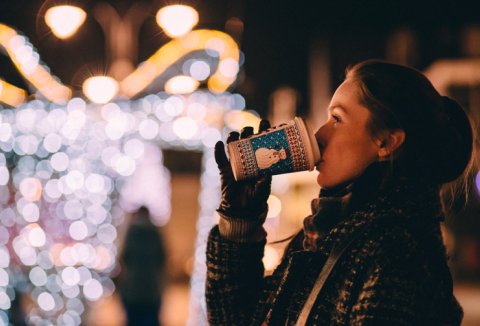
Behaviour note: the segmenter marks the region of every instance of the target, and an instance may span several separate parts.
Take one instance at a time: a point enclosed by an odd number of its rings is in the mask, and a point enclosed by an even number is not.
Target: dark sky
[[[262,112],[268,105],[268,95],[279,85],[289,85],[299,90],[304,100],[299,105],[304,108],[308,106],[308,70],[309,50],[313,40],[322,39],[329,44],[333,84],[339,81],[345,65],[364,59],[373,57],[382,58],[385,54],[385,40],[392,31],[402,26],[407,26],[415,30],[421,43],[418,68],[423,68],[437,58],[458,56],[458,30],[470,24],[480,24],[480,11],[474,1],[458,0],[454,1],[440,0],[435,1],[391,0],[336,0],[332,1],[314,0],[309,1],[293,0],[184,0],[180,2],[193,5],[200,12],[200,21],[197,28],[211,28],[223,30],[228,19],[232,17],[240,17],[244,23],[244,31],[240,41],[240,46],[245,55],[244,71],[235,91],[244,94],[250,107]],[[48,4],[42,6],[46,1],[30,0],[0,0],[0,22],[13,26],[25,33],[39,52],[42,59],[64,83],[78,88],[85,75],[94,70],[106,70],[103,31],[91,16],[72,39],[62,42],[50,34],[43,21],[43,13]],[[139,33],[139,61],[146,59],[169,39],[159,31],[154,19],[157,8],[165,5],[165,1],[136,0],[152,8]],[[8,58],[0,54],[0,77],[14,84],[25,87],[23,81],[12,68]],[[132,5],[132,0],[111,1],[121,12]],[[87,10],[100,1],[80,1]]]

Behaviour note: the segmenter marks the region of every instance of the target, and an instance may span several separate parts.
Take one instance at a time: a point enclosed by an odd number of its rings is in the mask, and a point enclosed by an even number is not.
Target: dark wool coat
[[[332,246],[342,240],[355,229],[371,222],[370,227],[356,239],[338,261],[318,297],[306,325],[459,325],[463,316],[462,311],[452,293],[452,283],[440,230],[438,188],[419,184],[402,183],[389,189],[357,209],[335,225],[319,240],[318,248],[315,252],[303,250],[303,232],[299,233],[288,246],[280,264],[271,276],[265,278],[262,260],[265,242],[242,243],[225,240],[220,234],[217,226],[213,228],[209,236],[207,248],[207,273],[206,296],[209,324],[215,325],[294,325]]]

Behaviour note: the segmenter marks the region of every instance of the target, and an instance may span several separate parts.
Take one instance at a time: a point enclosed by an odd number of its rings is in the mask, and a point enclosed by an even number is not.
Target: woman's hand
[[[220,141],[215,144],[215,159],[220,170],[221,182],[221,200],[218,211],[228,217],[243,218],[256,220],[261,216],[265,216],[268,209],[267,200],[270,194],[271,179],[271,175],[265,175],[257,179],[237,181],[234,178],[232,169],[229,161],[226,156],[224,143]],[[247,138],[253,135],[253,127],[246,127],[242,129],[240,134],[237,132],[231,132],[227,138],[227,144],[240,138]],[[259,128],[259,133],[271,127],[268,120],[261,120]]]

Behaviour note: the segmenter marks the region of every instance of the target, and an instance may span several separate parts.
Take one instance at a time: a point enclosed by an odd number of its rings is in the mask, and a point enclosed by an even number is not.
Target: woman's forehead
[[[346,114],[351,113],[352,109],[357,106],[361,106],[360,93],[360,89],[357,83],[352,81],[346,80],[338,87],[333,96],[330,105],[329,110],[336,108],[345,111]]]

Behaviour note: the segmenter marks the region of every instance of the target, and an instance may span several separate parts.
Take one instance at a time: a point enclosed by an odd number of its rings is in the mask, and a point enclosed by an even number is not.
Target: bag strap
[[[311,291],[309,296],[304,305],[295,325],[296,326],[302,326],[306,325],[306,323],[314,304],[326,281],[338,260],[344,252],[353,242],[356,238],[370,227],[372,223],[368,223],[365,225],[357,229],[341,242],[333,247]]]

